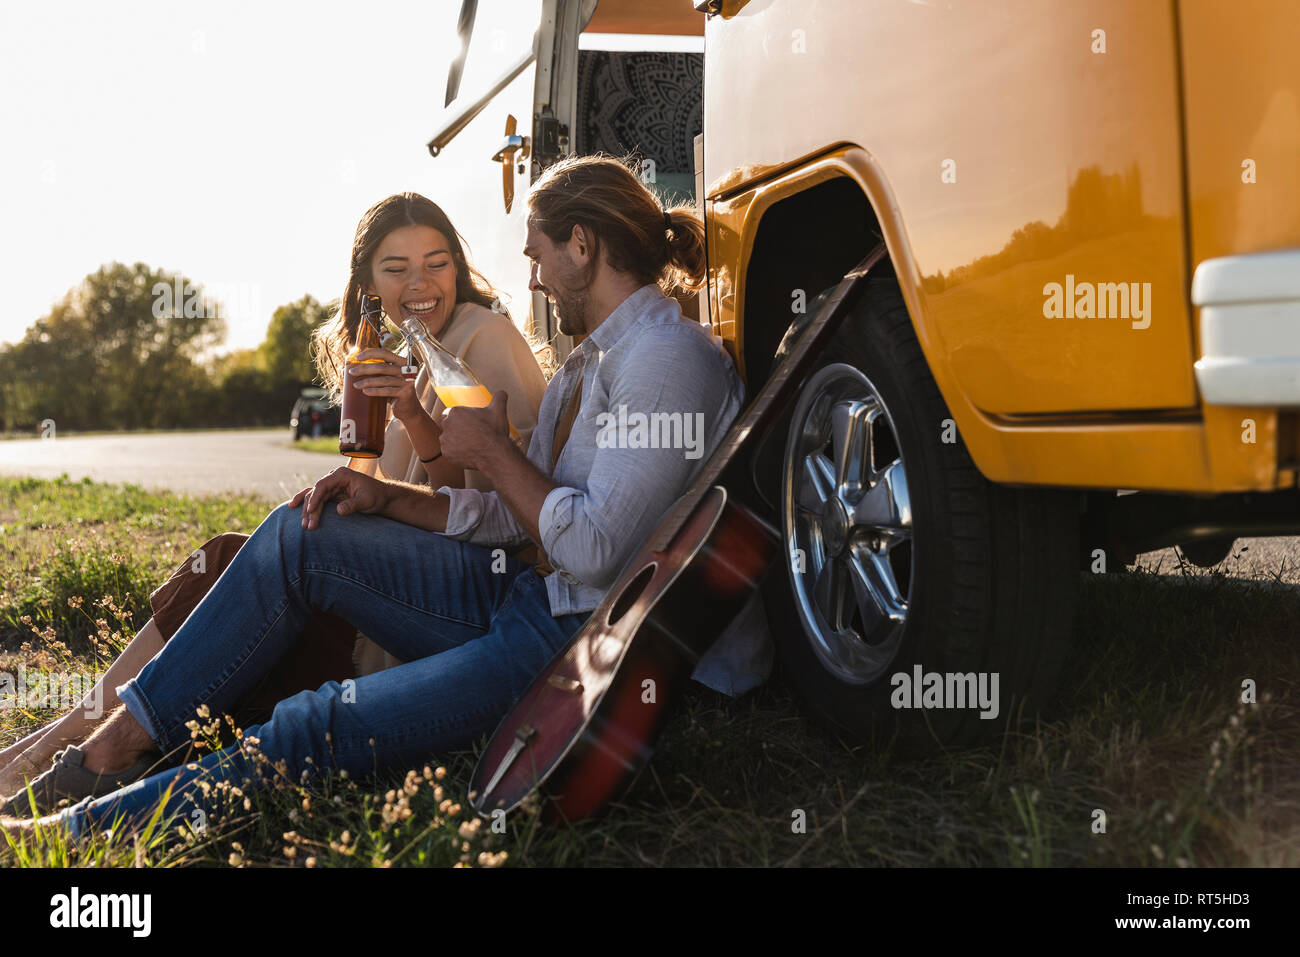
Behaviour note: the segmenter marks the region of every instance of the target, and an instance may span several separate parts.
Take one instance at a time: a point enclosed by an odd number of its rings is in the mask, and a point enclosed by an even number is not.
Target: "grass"
[[[331,454],[337,456],[339,455],[339,438],[335,435],[318,438],[304,438],[290,442],[291,447],[303,451]]]
[[[679,703],[651,762],[625,797],[599,817],[570,827],[545,827],[531,811],[513,815],[503,835],[467,821],[465,793],[478,748],[430,757],[430,765],[363,781],[329,778],[310,787],[281,780],[278,788],[227,794],[230,812],[198,836],[159,820],[135,841],[123,833],[69,849],[56,833],[0,851],[0,864],[305,866],[833,865],[1156,866],[1289,865],[1300,863],[1300,718],[1295,691],[1300,669],[1294,623],[1300,619],[1300,590],[1181,568],[1172,576],[1137,570],[1081,578],[1082,598],[1066,685],[1050,713],[986,746],[912,760],[859,748],[811,721],[779,679],[735,700],[694,684]],[[220,530],[252,530],[267,506],[237,499],[195,499],[85,483],[0,479],[0,671],[36,662],[47,649],[21,650],[34,629],[67,645],[66,662],[104,661],[147,615],[146,594],[192,549]],[[53,715],[0,710],[0,748]],[[88,606],[108,596],[98,625],[66,599]],[[1258,703],[1241,702],[1245,679],[1256,682]]]
[[[113,486],[62,477],[54,480],[0,478],[0,650],[13,652],[28,634],[21,618],[30,617],[38,629],[50,628],[77,653],[90,649],[88,641],[99,629],[83,609],[69,607],[69,598],[92,604],[106,596],[138,626],[148,619],[148,594],[169,575],[180,560],[214,535],[224,531],[251,532],[267,513],[267,505],[248,498],[198,498],[148,491],[135,485]]]

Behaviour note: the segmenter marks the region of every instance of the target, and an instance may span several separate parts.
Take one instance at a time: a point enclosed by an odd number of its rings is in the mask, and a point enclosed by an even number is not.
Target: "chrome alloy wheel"
[[[912,518],[906,472],[893,420],[873,384],[861,371],[847,364],[832,364],[818,371],[805,386],[793,413],[783,464],[782,501],[787,570],[798,613],[812,647],[825,668],[845,683],[862,684],[876,680],[890,665],[898,651],[908,614],[912,568]]]

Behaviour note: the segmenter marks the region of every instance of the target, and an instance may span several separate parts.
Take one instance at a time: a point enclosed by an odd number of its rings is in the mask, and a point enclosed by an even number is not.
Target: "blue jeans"
[[[213,814],[219,789],[199,782],[268,785],[275,776],[236,745],[192,761],[190,723],[205,704],[213,717],[230,712],[299,636],[314,609],[338,614],[405,664],[343,683],[332,681],[279,702],[267,722],[244,729],[244,740],[258,738],[261,753],[296,784],[304,771],[345,770],[352,776],[419,766],[436,753],[466,746],[495,728],[532,679],[584,623],[588,614],[551,615],[545,584],[528,563],[375,515],[340,515],[327,503],[314,530],[301,529],[301,510],[281,504],[266,517],[177,632],[136,677],[117,690],[125,706],[167,756],[187,762],[97,799],[86,799],[61,813],[74,838],[119,818],[146,820],[171,785],[165,812],[196,820],[195,809]]]

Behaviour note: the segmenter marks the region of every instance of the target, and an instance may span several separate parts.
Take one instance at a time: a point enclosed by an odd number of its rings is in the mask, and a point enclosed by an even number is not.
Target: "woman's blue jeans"
[[[405,664],[345,682],[332,681],[279,702],[266,723],[243,729],[244,739],[258,738],[261,753],[296,784],[304,771],[345,770],[352,776],[423,765],[436,753],[466,746],[495,727],[534,677],[584,623],[587,614],[552,616],[544,582],[526,562],[378,516],[340,515],[327,503],[314,530],[301,529],[301,510],[281,504],[266,517],[177,632],[135,678],[117,690],[123,702],[165,754],[183,763],[100,798],[83,800],[62,813],[74,838],[123,818],[133,821],[150,816],[169,786],[173,789],[163,812],[194,820],[217,809],[218,788],[204,788],[199,781],[268,786],[275,775],[236,746],[197,758],[189,726],[203,704],[214,717],[230,712],[299,636],[314,609],[341,616]]]

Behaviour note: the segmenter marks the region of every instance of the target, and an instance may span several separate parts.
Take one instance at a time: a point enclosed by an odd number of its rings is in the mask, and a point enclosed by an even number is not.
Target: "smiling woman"
[[[361,322],[360,305],[362,295],[379,295],[385,313],[399,323],[415,316],[446,349],[464,359],[491,391],[507,391],[511,423],[527,443],[546,382],[533,347],[514,325],[494,289],[468,261],[459,234],[439,205],[416,193],[401,193],[386,198],[367,211],[357,229],[352,252],[350,273],[339,312],[312,336],[319,378],[337,393],[342,386],[344,364]],[[381,478],[483,489],[490,487],[481,476],[441,457],[438,421],[443,410],[423,369],[413,384],[401,377],[401,358],[380,349],[357,357],[387,360],[353,367],[365,394],[389,396],[394,420],[402,425],[385,435],[385,453],[377,462],[353,461],[352,467]]]
[[[493,393],[504,390],[509,397],[508,417],[527,448],[546,381],[535,354],[538,350],[515,326],[491,286],[467,260],[459,234],[439,206],[419,194],[405,193],[388,197],[367,211],[358,228],[352,255],[352,272],[342,301],[347,305],[313,337],[319,376],[336,389],[342,387],[341,364],[360,321],[360,295],[380,295],[386,315],[400,322],[414,316],[444,348],[463,359]],[[382,479],[491,491],[491,483],[479,472],[465,468],[441,454],[439,422],[444,408],[424,367],[413,382],[401,378],[401,359],[392,353],[375,352],[388,361],[355,370],[368,373],[361,387],[369,394],[392,396],[393,419],[385,436],[384,453],[377,459],[353,459],[349,467]],[[401,663],[366,638],[358,640],[353,660],[358,676]]]
[[[339,312],[313,334],[313,352],[320,378],[338,397],[346,360],[359,328],[361,296],[380,295],[384,310],[392,319],[419,318],[446,349],[464,359],[490,391],[508,393],[508,417],[527,447],[546,382],[534,347],[516,327],[489,284],[466,259],[459,235],[438,205],[415,193],[390,196],[371,208],[361,220],[354,239],[349,277]],[[444,411],[424,368],[412,383],[401,375],[402,358],[382,348],[357,357],[384,360],[352,367],[365,394],[390,396],[393,416],[386,429],[383,455],[375,459],[353,459],[350,467],[381,479],[491,490],[485,477],[440,454],[438,421]],[[401,663],[336,615],[318,611],[311,617],[298,640],[240,703],[237,714],[244,724],[266,717],[275,702],[328,681],[360,677]],[[232,532],[217,536],[187,556],[150,598],[152,616],[93,690],[104,703],[100,718],[120,703],[114,689],[137,674],[185,622],[250,536]],[[22,813],[25,795],[15,794],[31,775],[47,770],[58,749],[81,742],[100,722],[76,707],[58,720],[0,752],[0,795],[15,795],[0,805],[2,814]],[[59,758],[54,773],[42,776],[37,798],[52,804],[64,782],[77,780],[79,750],[72,748]],[[106,778],[95,784],[96,794],[116,785]]]

